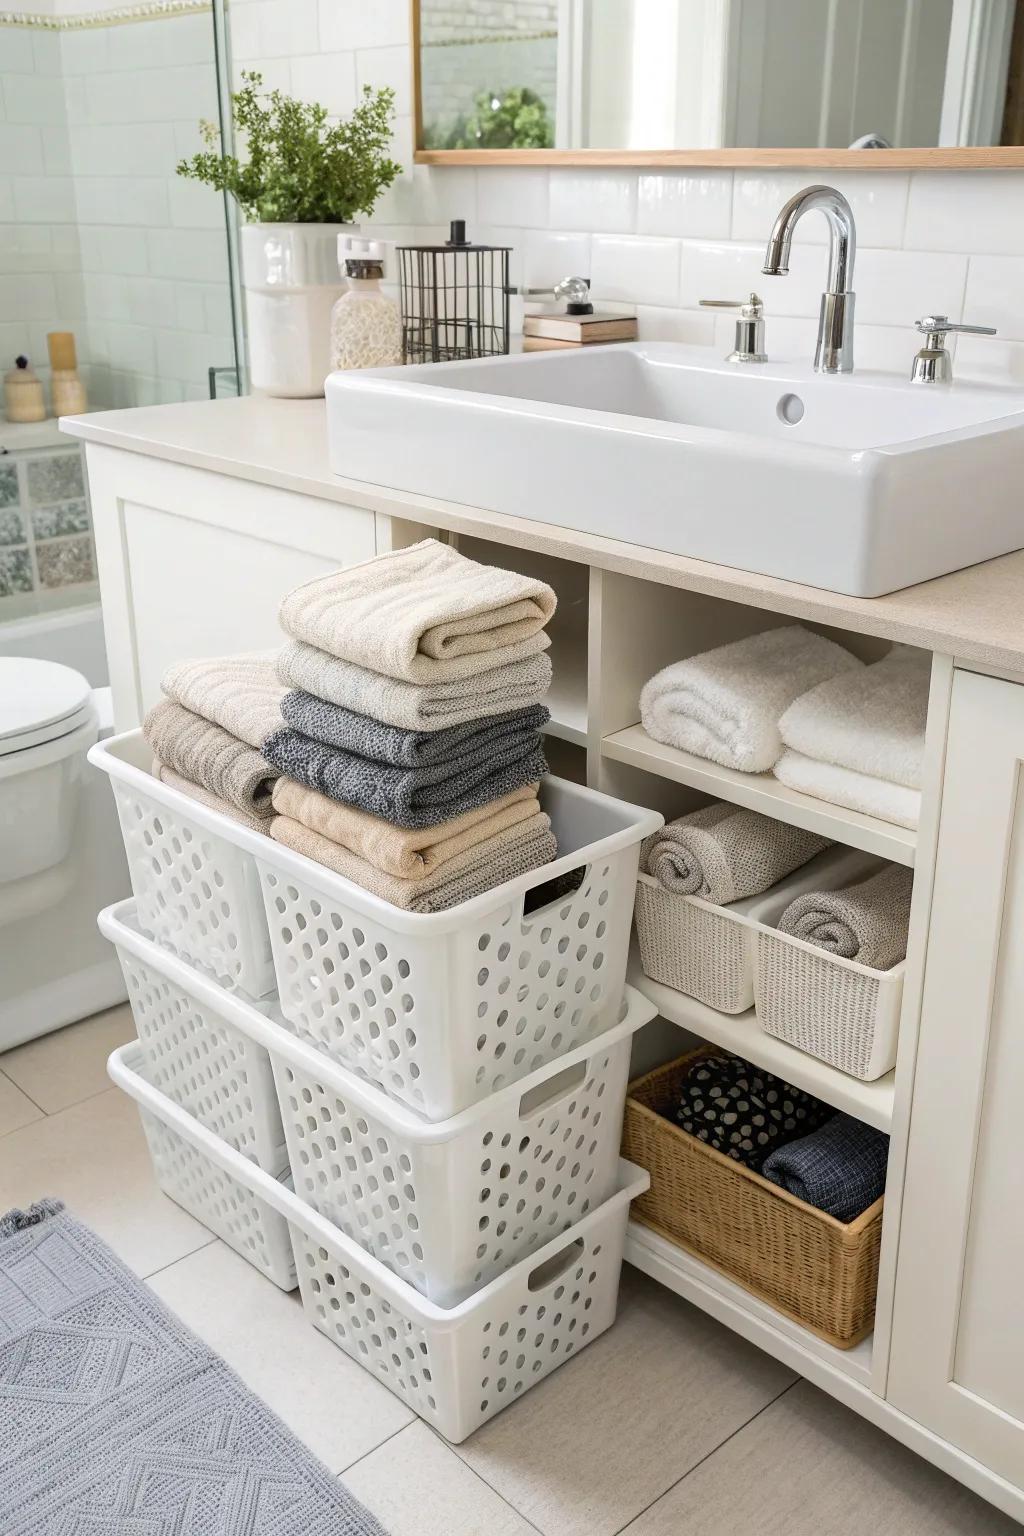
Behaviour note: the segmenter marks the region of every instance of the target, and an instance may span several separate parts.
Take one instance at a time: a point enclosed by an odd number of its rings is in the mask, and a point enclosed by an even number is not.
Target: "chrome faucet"
[[[856,249],[856,234],[852,210],[846,198],[836,189],[823,185],[813,185],[794,195],[780,211],[768,242],[763,273],[771,276],[787,274],[793,231],[803,215],[814,209],[820,210],[828,220],[830,235],[827,289],[822,296],[814,364],[815,370],[830,373],[852,372],[853,368],[853,332],[855,297],[852,286]]]

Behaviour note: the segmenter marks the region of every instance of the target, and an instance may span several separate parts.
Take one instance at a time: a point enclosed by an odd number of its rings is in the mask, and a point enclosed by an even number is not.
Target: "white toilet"
[[[24,657],[0,657],[0,1051],[119,1001],[123,994],[121,981],[96,942],[95,913],[112,895],[126,893],[129,884],[110,794],[86,761],[87,750],[110,726],[101,717],[109,708],[109,690],[93,689],[84,675],[64,664]]]

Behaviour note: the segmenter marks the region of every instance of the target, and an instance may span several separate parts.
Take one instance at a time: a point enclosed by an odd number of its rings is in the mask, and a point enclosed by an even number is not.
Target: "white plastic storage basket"
[[[874,1080],[888,1072],[895,1064],[906,961],[883,973],[766,926],[758,930],[755,982],[755,1006],[759,1022],[766,1032],[789,1043],[858,1079]],[[883,862],[866,856],[857,873],[831,882],[831,888],[866,878]]]
[[[296,1031],[343,1065],[433,1121],[452,1116],[593,1038],[616,1019],[624,982],[640,843],[663,823],[660,815],[556,778],[546,778],[540,791],[562,851],[558,860],[443,913],[421,915],[399,910],[312,861],[168,789],[139,768],[141,732],[103,742],[94,757],[137,800],[146,801],[155,783],[163,806],[169,794],[181,821],[195,820],[200,835],[211,830],[254,857],[263,885],[282,1012]],[[531,893],[582,869],[580,887],[526,914]],[[140,924],[150,927],[140,907]]]
[[[642,966],[646,975],[720,1011],[732,1014],[746,1011],[754,1005],[754,981],[758,924],[774,924],[791,901],[804,892],[856,878],[866,856],[852,849],[834,848],[825,850],[764,893],[725,906],[665,889],[656,879],[644,873],[637,875],[636,922]]]
[[[290,1191],[244,1159],[146,1083],[138,1071],[137,1047],[127,1046],[113,1053],[109,1068],[112,1079],[180,1137],[288,1219],[304,1307],[311,1322],[450,1440],[458,1443],[605,1331],[614,1321],[629,1202],[650,1187],[648,1173],[620,1160],[616,1192],[570,1229],[454,1308],[444,1309],[419,1294]]]
[[[223,834],[233,823],[163,783],[148,770],[151,757],[140,730],[96,743],[88,754],[91,763],[109,775],[116,803],[140,926],[163,945],[252,996],[260,997],[275,990],[276,982],[259,877],[251,851]]]
[[[286,1222],[278,1210],[232,1173],[232,1165],[210,1155],[210,1149],[220,1147],[242,1167],[256,1167],[203,1126],[201,1140],[180,1134],[180,1124],[199,1124],[146,1081],[146,1062],[138,1042],[120,1048],[108,1061],[108,1071],[113,1081],[130,1092],[139,1103],[140,1115],[159,1187],[174,1201],[282,1289],[291,1292],[297,1284],[293,1251]],[[268,1174],[256,1170],[269,1184],[274,1182]]]
[[[194,1014],[221,1021],[255,1050],[269,1050],[279,1091],[295,1189],[303,1199],[427,1297],[445,1307],[459,1301],[603,1203],[614,1188],[633,1032],[656,1015],[654,1006],[627,987],[620,1021],[593,1041],[445,1122],[431,1123],[343,1069],[238,998],[161,950],[132,926],[130,901],[101,913],[100,927],[129,965],[144,965],[185,998]],[[147,1071],[155,1088],[164,1085]]]
[[[267,1050],[233,1023],[221,1001],[229,994],[211,982],[200,995],[191,980],[198,974],[140,933],[133,901],[126,901],[99,913],[99,930],[115,945],[125,980],[149,1082],[272,1176],[279,1177],[288,1172],[288,1155],[272,1068]]]

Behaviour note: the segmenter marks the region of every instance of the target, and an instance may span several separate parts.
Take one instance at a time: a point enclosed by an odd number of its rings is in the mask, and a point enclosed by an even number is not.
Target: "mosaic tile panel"
[[[0,546],[21,545],[27,543],[27,533],[21,512],[16,508],[0,509]]]
[[[33,577],[30,550],[25,548],[0,549],[0,597],[33,591]]]
[[[44,541],[36,544],[36,557],[40,585],[45,588],[64,587],[96,580],[96,573],[91,540],[87,535]]]
[[[19,500],[17,465],[14,461],[6,463],[0,463],[0,508],[6,508],[17,504]]]
[[[82,455],[78,448],[62,448],[54,450],[14,452],[0,460],[0,599],[38,591],[49,591],[93,583],[97,580],[90,511],[85,487]]]
[[[33,507],[31,514],[33,532],[36,540],[45,540],[66,535],[88,533],[91,525],[87,503],[83,499],[47,507]]]
[[[27,466],[28,493],[30,502],[33,506],[47,505],[85,497],[85,490],[81,454],[76,450],[69,453],[59,453],[29,460]]]

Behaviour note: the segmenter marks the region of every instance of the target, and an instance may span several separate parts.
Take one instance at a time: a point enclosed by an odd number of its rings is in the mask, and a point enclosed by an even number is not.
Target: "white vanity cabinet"
[[[1016,1486],[1024,1484],[1024,686],[959,670],[953,686],[899,1242],[887,1396],[893,1405]]]

